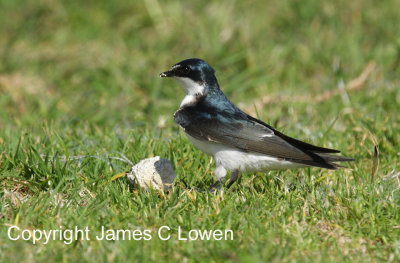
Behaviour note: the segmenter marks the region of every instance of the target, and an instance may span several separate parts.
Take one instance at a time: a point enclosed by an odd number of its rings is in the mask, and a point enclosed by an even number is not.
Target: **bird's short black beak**
[[[172,77],[173,75],[173,71],[172,73],[169,69],[169,71],[165,71],[165,72],[159,74],[159,77]]]

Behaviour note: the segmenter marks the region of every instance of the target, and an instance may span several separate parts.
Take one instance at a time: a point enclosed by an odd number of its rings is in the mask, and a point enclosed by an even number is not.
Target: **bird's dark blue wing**
[[[204,108],[200,109],[196,109],[196,107],[186,107],[178,110],[174,116],[175,121],[191,136],[199,140],[210,141],[222,144],[248,152],[258,153],[299,163],[333,169],[337,166],[329,162],[318,154],[321,153],[337,152],[336,150],[328,149],[311,145],[289,137],[278,132],[266,124],[256,119],[251,117],[240,111],[236,112],[222,112],[215,109]]]

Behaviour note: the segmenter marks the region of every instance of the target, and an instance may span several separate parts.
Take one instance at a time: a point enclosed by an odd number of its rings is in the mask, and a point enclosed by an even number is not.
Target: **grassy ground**
[[[182,1],[24,1],[0,0],[0,262],[45,261],[170,261],[193,262],[209,260],[293,262],[298,261],[396,262],[400,260],[400,164],[399,160],[400,124],[400,33],[397,1],[224,1],[190,3]],[[232,101],[246,111],[276,126],[287,134],[322,146],[336,148],[357,159],[349,168],[333,171],[310,169],[244,175],[239,185],[215,195],[184,190],[188,186],[206,187],[213,183],[213,165],[209,165],[210,158],[194,148],[174,123],[172,117],[185,93],[172,81],[158,78],[158,74],[177,62],[189,57],[202,57],[214,67],[222,89]],[[127,159],[133,162],[156,155],[172,160],[178,175],[173,191],[165,195],[135,191],[120,174],[131,169]],[[12,225],[25,229],[68,229],[89,227],[91,241],[75,241],[68,246],[61,241],[39,242],[9,240],[7,232]],[[153,238],[148,241],[97,241],[94,237],[102,228],[152,230]],[[226,241],[178,241],[178,226],[186,232],[191,229],[233,229],[234,239]],[[157,239],[157,230],[164,225],[171,227],[171,241]],[[374,162],[374,145],[379,145],[379,162]]]

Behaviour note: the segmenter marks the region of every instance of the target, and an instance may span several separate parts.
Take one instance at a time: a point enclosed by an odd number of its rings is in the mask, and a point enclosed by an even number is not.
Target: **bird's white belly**
[[[308,165],[305,165],[288,161],[278,158],[257,153],[251,152],[247,152],[241,151],[235,148],[226,146],[221,144],[208,141],[202,141],[198,140],[187,134],[186,134],[189,139],[197,148],[206,153],[210,155],[213,155],[217,163],[219,163],[225,168],[229,170],[238,170],[244,172],[253,172],[257,171],[274,170],[289,169],[305,167]]]

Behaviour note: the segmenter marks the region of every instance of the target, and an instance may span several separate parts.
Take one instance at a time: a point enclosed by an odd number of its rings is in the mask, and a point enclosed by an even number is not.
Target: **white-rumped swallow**
[[[227,170],[231,170],[231,177],[228,188],[237,180],[241,172],[249,172],[275,170],[309,167],[313,166],[330,169],[342,167],[334,162],[353,161],[353,158],[335,155],[341,151],[315,146],[284,135],[269,125],[255,118],[248,115],[235,106],[222,92],[215,76],[213,68],[207,63],[200,59],[192,58],[180,62],[171,67],[168,71],[161,73],[159,77],[170,77],[176,80],[187,93],[179,108],[174,115],[175,122],[180,125],[192,143],[202,151],[214,157],[216,165],[215,174],[216,180],[215,187],[226,176]]]

